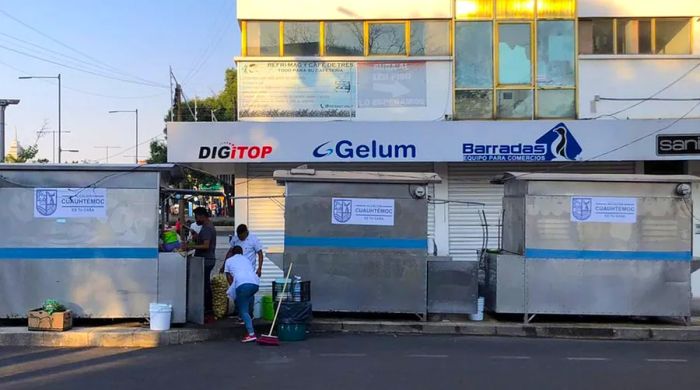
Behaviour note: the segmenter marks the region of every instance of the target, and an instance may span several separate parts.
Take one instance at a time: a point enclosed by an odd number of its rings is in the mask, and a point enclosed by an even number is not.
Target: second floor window
[[[592,18],[579,20],[579,48],[580,54],[657,55],[678,55],[691,54],[691,18]]]

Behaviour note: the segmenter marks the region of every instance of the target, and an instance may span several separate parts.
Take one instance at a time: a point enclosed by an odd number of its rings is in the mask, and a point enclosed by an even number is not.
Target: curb
[[[241,329],[237,327],[219,328],[191,328],[173,329],[166,331],[152,331],[148,329],[110,327],[112,328],[76,328],[63,332],[41,332],[29,331],[25,328],[14,327],[10,328],[0,328],[0,346],[47,347],[77,348],[94,347],[149,348],[200,342],[238,337]]]
[[[527,325],[512,323],[482,322],[358,321],[314,320],[310,328],[311,333],[345,333],[368,334],[417,335],[486,336],[497,337],[519,337],[557,339],[628,340],[635,341],[700,341],[700,326],[663,326],[592,324],[531,324]],[[202,328],[176,328],[165,331],[154,331],[144,328],[112,326],[108,327],[80,327],[64,332],[30,332],[24,327],[10,327],[0,328],[0,346],[81,348],[92,347],[150,348],[218,340],[239,337],[241,333],[241,326]]]
[[[653,341],[700,341],[700,326],[640,326],[618,325],[542,324],[531,324],[527,325],[507,323],[441,322],[437,323],[425,322],[395,322],[331,321],[315,320],[311,326],[311,331],[318,333],[335,333],[384,334],[407,334],[473,336],[518,337],[566,339],[575,339]]]

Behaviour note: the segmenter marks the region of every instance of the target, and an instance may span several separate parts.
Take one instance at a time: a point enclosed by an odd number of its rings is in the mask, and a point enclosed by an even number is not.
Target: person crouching
[[[237,308],[247,308],[254,300],[254,296],[259,289],[259,278],[252,266],[250,261],[247,257],[243,256],[243,248],[240,246],[234,246],[231,250],[231,255],[225,262],[224,271],[230,287],[227,293],[230,298],[235,301]],[[240,315],[246,327],[247,335],[243,338],[242,342],[247,343],[256,341],[252,318],[247,310],[240,310]]]

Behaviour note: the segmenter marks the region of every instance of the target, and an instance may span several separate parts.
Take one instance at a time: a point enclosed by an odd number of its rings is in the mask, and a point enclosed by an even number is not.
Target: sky
[[[236,19],[236,0],[0,0],[0,99],[21,99],[20,105],[8,107],[6,111],[6,149],[16,134],[21,145],[32,145],[37,139],[37,130],[55,131],[58,127],[58,90],[55,79],[18,80],[18,76],[55,76],[60,73],[62,80],[62,130],[71,132],[62,135],[62,149],[78,149],[78,153],[63,153],[64,162],[88,160],[106,162],[106,149],[97,146],[115,146],[109,152],[109,163],[133,163],[135,158],[135,117],[133,113],[109,114],[110,110],[139,110],[139,154],[142,159],[148,158],[148,140],[158,136],[163,137],[164,119],[170,106],[169,66],[171,66],[187,98],[206,97],[223,89],[225,69],[235,66],[233,58],[240,55],[240,32]],[[53,161],[52,134],[46,133],[38,141],[39,157]]]

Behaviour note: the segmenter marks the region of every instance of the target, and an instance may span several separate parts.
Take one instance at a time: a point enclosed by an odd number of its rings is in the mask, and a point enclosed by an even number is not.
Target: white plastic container
[[[254,317],[257,318],[262,318],[262,296],[257,295],[255,296],[254,307]]]
[[[172,305],[169,304],[151,303],[149,307],[150,315],[150,329],[156,331],[162,331],[169,330],[171,325]]]
[[[484,297],[479,297],[477,301],[477,313],[475,314],[470,314],[469,316],[471,321],[483,321],[484,317]]]

